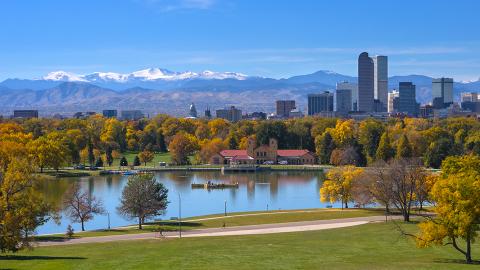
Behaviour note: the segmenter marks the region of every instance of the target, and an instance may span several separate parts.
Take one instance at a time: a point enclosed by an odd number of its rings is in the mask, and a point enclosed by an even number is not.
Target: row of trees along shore
[[[69,164],[106,164],[111,165],[114,159],[122,157],[126,151],[141,152],[136,164],[150,162],[153,153],[169,151],[172,158],[171,163],[178,165],[208,163],[212,155],[224,149],[246,149],[248,138],[252,137],[260,144],[267,144],[270,138],[276,138],[281,149],[307,149],[316,153],[320,164],[367,166],[381,160],[386,161],[392,158],[418,158],[426,167],[439,168],[445,157],[472,153],[480,155],[480,122],[473,118],[451,118],[439,120],[411,118],[398,119],[394,118],[384,122],[373,119],[358,121],[341,119],[309,117],[298,119],[267,121],[257,121],[245,120],[234,123],[221,119],[208,120],[175,118],[165,115],[158,115],[150,119],[143,119],[136,121],[121,121],[96,115],[85,119],[66,119],[62,120],[45,118],[21,120],[0,119],[0,132],[7,134],[13,139],[21,139],[30,155],[34,157],[40,169],[47,168],[57,169]]]
[[[279,121],[243,121],[231,123],[221,119],[212,120],[175,118],[164,115],[159,115],[153,118],[136,121],[121,121],[95,116],[85,119],[58,119],[1,120],[0,127],[0,251],[15,251],[29,244],[36,228],[58,213],[35,189],[39,179],[34,173],[46,168],[57,169],[69,164],[78,164],[85,155],[90,163],[102,156],[108,162],[114,154],[127,151],[170,152],[173,164],[185,164],[189,162],[188,156],[195,155],[194,162],[206,163],[213,154],[223,149],[245,149],[248,138],[253,137],[259,144],[268,143],[269,137],[278,139],[280,148],[290,149],[303,148],[316,152],[321,164],[329,163],[340,167],[329,172],[322,190],[322,200],[341,201],[344,206],[353,200],[364,206],[372,200],[389,208],[399,209],[405,219],[409,221],[412,205],[428,202],[437,214],[420,225],[420,234],[416,236],[421,247],[433,244],[449,244],[466,255],[467,261],[471,262],[471,244],[477,236],[480,211],[479,207],[480,173],[480,123],[474,118],[454,118],[439,120],[413,119],[390,119],[386,123],[371,119],[360,121],[312,117]],[[423,167],[438,168],[443,164],[440,175],[429,175]],[[98,212],[103,209],[99,203]],[[459,247],[466,242],[466,248]]]
[[[341,202],[342,207],[348,208],[348,204],[354,202],[363,207],[369,204],[375,203],[384,207],[387,214],[394,210],[400,212],[405,222],[410,222],[412,211],[417,206],[421,211],[426,203],[433,211],[423,216],[419,225],[419,233],[415,235],[403,231],[400,226],[398,227],[403,234],[411,236],[415,239],[418,247],[422,248],[437,245],[443,246],[450,245],[464,255],[467,263],[472,263],[472,244],[478,236],[480,221],[480,159],[478,155],[471,154],[462,156],[452,156],[445,159],[442,164],[441,171],[433,173],[426,170],[418,159],[393,158],[388,161],[377,161],[368,167],[363,168],[355,167],[351,165],[335,167],[327,172],[325,180],[320,190],[321,201],[330,203]]]

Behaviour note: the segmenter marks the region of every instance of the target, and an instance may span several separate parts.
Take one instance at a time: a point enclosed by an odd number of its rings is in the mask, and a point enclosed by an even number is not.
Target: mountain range
[[[304,110],[306,103],[306,94],[335,89],[335,83],[345,81],[356,82],[358,78],[329,71],[322,70],[311,74],[295,76],[289,78],[277,79],[254,76],[233,72],[215,72],[211,71],[195,72],[178,72],[157,68],[151,68],[126,74],[110,72],[98,72],[82,75],[61,71],[52,72],[41,78],[33,79],[7,79],[0,83],[0,114],[9,115],[13,109],[37,108],[43,116],[58,113],[69,115],[75,112],[88,110],[99,111],[110,108],[119,109],[142,109],[148,114],[165,113],[182,116],[187,114],[189,104],[194,101],[199,109],[207,107],[214,109],[232,105],[237,106],[248,112],[257,111],[274,112],[275,99],[296,99],[298,108]],[[389,77],[389,89],[397,88],[400,81],[412,81],[417,87],[417,102],[424,103],[431,101],[431,77],[420,75]],[[467,91],[476,92],[480,90],[480,81],[473,82],[455,82],[454,87],[454,96],[458,99],[460,92]]]

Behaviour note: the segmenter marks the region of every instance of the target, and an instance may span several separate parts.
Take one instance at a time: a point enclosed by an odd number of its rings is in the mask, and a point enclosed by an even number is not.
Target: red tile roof
[[[304,149],[302,150],[297,150],[291,149],[293,150],[277,150],[277,155],[283,157],[299,157],[304,155],[308,153],[309,153],[309,151]]]
[[[247,151],[245,150],[223,150],[219,153],[224,157],[228,157],[243,156],[247,156]]]

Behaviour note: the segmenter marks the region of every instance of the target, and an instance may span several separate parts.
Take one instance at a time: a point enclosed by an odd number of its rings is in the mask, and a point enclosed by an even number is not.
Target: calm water
[[[231,174],[223,175],[219,172],[163,172],[155,174],[156,178],[169,189],[168,198],[170,202],[165,215],[158,218],[167,219],[178,217],[179,193],[181,197],[182,217],[187,217],[218,213],[223,213],[225,201],[227,202],[227,212],[250,211],[267,210],[292,209],[325,207],[327,205],[320,202],[319,193],[323,178],[323,174],[318,172],[274,172],[251,174]],[[42,190],[48,199],[60,206],[62,201],[62,196],[75,180],[80,182],[83,189],[87,191],[94,196],[103,200],[105,208],[110,214],[110,223],[112,227],[134,224],[135,220],[128,220],[117,214],[116,209],[119,203],[122,190],[126,183],[128,176],[113,175],[108,176],[56,179],[43,182]],[[239,182],[239,189],[212,190],[196,189],[191,188],[191,183],[204,183],[208,181],[219,182]],[[39,228],[37,232],[40,234],[65,232],[67,227],[71,222],[63,215],[60,226],[51,221]],[[108,224],[108,215],[99,215],[85,225],[87,230],[107,228]],[[76,232],[80,230],[80,224],[72,224]]]

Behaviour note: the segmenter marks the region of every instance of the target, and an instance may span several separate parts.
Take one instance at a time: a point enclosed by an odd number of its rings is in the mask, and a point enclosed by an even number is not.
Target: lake
[[[215,171],[213,172],[159,172],[154,174],[158,181],[164,184],[169,191],[168,196],[169,203],[165,215],[157,218],[166,219],[179,216],[179,194],[181,198],[181,208],[182,218],[219,213],[223,213],[226,201],[227,212],[275,210],[286,209],[321,208],[326,207],[327,203],[321,203],[319,192],[324,177],[323,173],[309,171],[267,172],[244,174],[224,174]],[[116,208],[119,204],[122,190],[126,184],[128,176],[114,175],[105,176],[51,179],[42,181],[41,190],[49,201],[61,207],[63,195],[74,182],[80,182],[82,188],[94,196],[103,200],[104,206],[109,215],[98,215],[84,226],[87,230],[102,229],[108,228],[109,217],[111,227],[117,227],[136,223],[136,220],[129,220],[117,214]],[[37,229],[37,234],[64,233],[70,221],[62,214],[61,224],[57,225],[52,220]],[[208,190],[191,188],[191,183],[205,183],[209,181],[216,182],[238,182],[240,186],[236,189],[221,189]],[[72,224],[76,232],[80,230],[80,224]]]

